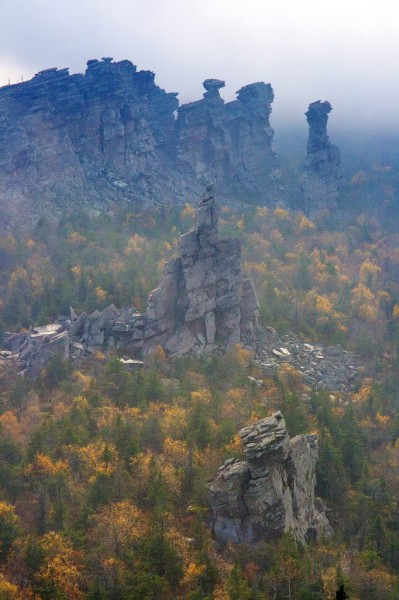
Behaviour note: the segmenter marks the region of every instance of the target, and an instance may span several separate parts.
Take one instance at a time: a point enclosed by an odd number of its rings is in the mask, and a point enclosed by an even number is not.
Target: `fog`
[[[0,0],[0,16],[2,27],[0,46],[0,85],[32,77],[39,70],[50,67],[69,67],[71,73],[84,71],[87,59],[111,56],[116,60],[129,59],[141,69],[148,69],[156,72],[156,82],[168,91],[178,91],[181,103],[198,99],[203,95],[202,82],[205,78],[216,77],[227,81],[222,94],[226,100],[234,99],[237,88],[255,81],[271,82],[275,92],[272,119],[273,127],[298,126],[305,122],[304,113],[309,103],[319,99],[328,99],[334,107],[330,117],[330,133],[335,128],[366,129],[372,131],[399,131],[399,45],[397,6],[394,0],[318,0],[276,0],[272,3],[265,0],[23,0]]]

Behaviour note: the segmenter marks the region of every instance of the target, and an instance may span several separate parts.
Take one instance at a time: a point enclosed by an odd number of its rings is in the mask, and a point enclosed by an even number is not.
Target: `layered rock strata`
[[[216,347],[226,350],[241,342],[253,348],[256,340],[256,331],[259,305],[252,282],[244,279],[240,264],[241,248],[239,239],[218,240],[218,210],[214,195],[213,185],[208,187],[201,200],[197,213],[198,228],[180,237],[180,256],[168,263],[159,287],[149,296],[149,306],[146,312],[143,350],[146,355],[155,344],[161,344],[168,354],[173,356],[193,351],[200,353],[211,354]]]
[[[60,318],[60,322],[44,329],[40,328],[21,338],[20,334],[10,335],[6,340],[6,352],[11,351],[14,345],[21,364],[21,369],[34,376],[48,357],[47,349],[61,336],[66,345],[62,351],[64,356],[79,356],[87,352],[115,348],[135,354],[137,359],[144,358],[153,352],[156,346],[161,346],[169,357],[176,357],[192,352],[198,354],[210,354],[215,351],[224,352],[238,343],[255,350],[258,326],[258,301],[252,281],[244,278],[240,265],[241,251],[240,242],[236,239],[220,240],[218,232],[218,211],[213,186],[208,186],[200,202],[197,213],[198,228],[180,237],[180,255],[167,263],[158,288],[149,294],[147,311],[141,315],[132,308],[119,310],[113,305],[89,315],[84,312],[78,316],[72,310],[69,318]],[[38,344],[34,337],[40,333]]]
[[[285,532],[291,532],[297,540],[303,543],[322,535],[330,535],[332,531],[324,512],[321,500],[315,498],[315,469],[318,452],[317,439],[315,435],[300,435],[290,438],[287,432],[284,420],[280,412],[276,412],[270,417],[263,419],[239,432],[243,447],[244,460],[230,459],[219,469],[217,475],[209,487],[209,493],[213,519],[213,531],[218,544],[249,542],[254,543],[264,540],[273,540],[279,537]]]
[[[337,200],[342,177],[339,172],[341,163],[340,152],[337,146],[331,144],[327,132],[328,115],[332,109],[331,103],[318,101],[310,104],[306,115],[309,128],[309,134],[307,146],[307,156],[305,162],[305,169],[302,181],[303,207],[308,216],[313,217],[326,211],[334,210],[337,206]]]
[[[86,209],[111,210],[115,204],[133,203],[134,207],[155,203],[186,201],[188,197],[199,196],[207,181],[216,181],[222,196],[255,197],[258,203],[270,201],[276,192],[277,162],[271,147],[273,134],[269,121],[273,92],[270,84],[254,83],[238,90],[236,100],[225,104],[218,92],[225,82],[209,79],[204,82],[205,91],[203,100],[179,107],[176,93],[167,93],[155,84],[152,71],[140,71],[128,60],[114,63],[112,58],[107,57],[100,60],[89,60],[85,74],[70,75],[68,69],[51,68],[40,72],[27,82],[0,88],[0,222],[3,228],[33,222],[41,215],[57,217],[63,210]]]
[[[215,181],[222,194],[255,201],[259,204],[274,200],[279,190],[279,170],[276,156],[272,149],[272,145],[274,132],[269,121],[274,94],[271,85],[260,82],[245,86],[237,91],[237,100],[227,103],[221,98],[219,90],[225,86],[225,81],[209,79],[203,82],[205,91],[203,99],[183,106],[178,110],[177,129],[177,138],[178,158],[181,165],[188,169],[193,169],[197,178]]]

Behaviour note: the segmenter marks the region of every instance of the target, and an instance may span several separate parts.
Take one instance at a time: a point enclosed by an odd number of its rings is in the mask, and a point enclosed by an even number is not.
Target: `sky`
[[[0,0],[0,85],[32,77],[37,71],[51,67],[69,67],[71,73],[84,71],[88,59],[111,56],[116,60],[129,59],[140,68],[156,72],[156,83],[168,91],[178,92],[181,104],[203,97],[202,81],[207,78],[218,78],[227,81],[222,93],[226,101],[234,99],[236,90],[249,83],[263,81],[271,83],[275,93],[271,123],[275,127],[306,125],[304,114],[309,103],[318,100],[329,100],[333,107],[328,128],[399,132],[399,6],[395,0],[97,0]]]

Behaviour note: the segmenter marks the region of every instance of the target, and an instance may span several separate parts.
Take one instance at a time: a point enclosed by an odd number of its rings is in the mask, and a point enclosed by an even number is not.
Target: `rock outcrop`
[[[54,323],[49,325],[35,328],[28,334],[18,334],[6,333],[2,335],[0,356],[10,362],[15,370],[21,374],[27,375],[33,377],[37,377],[53,356],[57,354],[64,360],[68,360],[70,356],[70,339],[68,333],[63,324],[58,323]]]
[[[149,294],[147,311],[139,313],[133,307],[118,309],[113,305],[90,314],[83,312],[78,316],[73,309],[67,317],[60,317],[56,323],[34,329],[28,334],[5,334],[2,339],[3,359],[17,361],[20,371],[35,378],[55,351],[73,359],[112,349],[127,353],[140,363],[160,345],[170,358],[190,353],[208,355],[214,352],[224,352],[236,344],[241,344],[257,353],[254,358],[264,376],[271,377],[281,363],[288,363],[300,371],[309,385],[334,391],[343,391],[355,386],[358,376],[356,359],[339,345],[327,347],[305,343],[293,334],[280,336],[270,327],[263,329],[258,326],[258,300],[252,280],[245,279],[241,267],[241,247],[238,239],[219,240],[217,203],[215,199],[213,186],[208,186],[200,202],[197,212],[197,228],[180,237],[179,256],[167,262],[158,288]]]
[[[315,468],[318,451],[316,435],[298,435],[290,439],[281,413],[277,412],[271,416],[243,429],[239,433],[243,446],[244,460],[229,459],[218,471],[217,475],[210,485],[209,490],[213,519],[213,530],[217,542],[222,545],[228,542],[239,543],[245,542],[255,543],[261,540],[273,540],[290,531],[302,544],[321,535],[330,535],[332,531],[324,512],[322,501],[314,497],[315,479]]]
[[[197,178],[215,181],[222,194],[255,201],[259,204],[267,202],[275,198],[278,191],[279,172],[277,159],[272,147],[274,133],[269,120],[274,94],[271,85],[260,82],[247,85],[238,90],[236,100],[228,103],[224,102],[219,92],[226,82],[209,78],[203,84],[206,91],[202,100],[182,106],[178,111],[177,128],[178,161],[188,170],[193,169]]]
[[[334,210],[337,206],[337,200],[342,177],[339,172],[341,162],[339,148],[331,144],[327,132],[328,115],[332,109],[331,103],[318,101],[310,104],[306,115],[309,128],[309,136],[307,146],[307,155],[305,163],[305,170],[302,182],[303,210],[312,218],[323,212]]]
[[[27,82],[0,88],[0,222],[3,228],[34,222],[40,215],[57,217],[63,210],[86,209],[111,210],[115,204],[132,203],[140,208],[144,204],[185,201],[200,194],[206,182],[215,181],[222,197],[256,198],[257,203],[270,202],[277,190],[277,162],[271,148],[273,133],[269,121],[273,92],[270,84],[254,83],[238,90],[236,100],[225,104],[218,91],[225,83],[211,78],[204,82],[205,92],[203,100],[179,107],[176,93],[167,93],[155,84],[152,71],[140,71],[128,60],[114,63],[111,58],[88,61],[86,73],[70,75],[68,69],[51,68],[40,72]]]
[[[152,353],[157,346],[161,346],[169,358],[189,353],[210,355],[214,352],[224,352],[236,344],[241,344],[257,353],[254,358],[264,376],[271,377],[281,363],[288,363],[300,371],[309,385],[336,391],[343,391],[354,386],[358,377],[356,358],[338,345],[330,347],[308,344],[293,335],[279,336],[270,326],[264,330],[258,326],[258,300],[252,280],[244,278],[240,264],[241,252],[240,242],[236,239],[220,240],[218,230],[218,209],[213,187],[209,185],[200,202],[197,212],[198,228],[180,237],[179,256],[167,262],[158,288],[149,294],[147,311],[139,313],[133,307],[118,309],[113,305],[89,314],[83,312],[78,316],[72,308],[70,315],[59,318],[56,323],[34,329],[29,333],[3,334],[0,358],[14,362],[22,373],[35,378],[55,352],[66,358],[76,359],[114,348],[133,357],[138,363]]]
[[[89,315],[83,311],[78,317],[72,309],[69,318],[60,318],[58,323],[34,330],[30,335],[11,334],[5,337],[5,351],[15,350],[21,369],[29,375],[35,376],[49,358],[49,349],[59,350],[62,337],[62,353],[64,357],[78,357],[85,353],[114,348],[134,354],[138,360],[151,354],[157,346],[161,346],[169,358],[191,353],[208,355],[216,351],[224,352],[239,343],[254,350],[256,345],[258,325],[258,301],[252,281],[244,278],[240,265],[241,249],[239,239],[219,240],[218,227],[218,210],[213,187],[209,185],[202,197],[197,212],[198,228],[180,237],[180,255],[167,263],[159,287],[150,293],[146,313],[138,313],[132,308],[118,309],[112,305],[100,312],[96,311]]]
[[[239,239],[218,240],[218,209],[212,185],[208,187],[200,202],[197,212],[198,228],[180,237],[179,256],[167,262],[158,288],[149,294],[147,311],[139,313],[133,307],[118,309],[113,305],[89,314],[83,312],[78,316],[72,308],[69,317],[60,317],[56,323],[34,329],[28,334],[4,334],[1,345],[3,351],[0,357],[14,362],[22,373],[35,377],[56,351],[66,358],[76,359],[114,348],[133,357],[138,363],[152,353],[156,346],[161,346],[170,358],[190,353],[209,355],[214,352],[224,352],[236,344],[241,344],[257,352],[254,358],[264,376],[271,377],[282,363],[288,363],[301,372],[307,384],[333,391],[342,391],[352,388],[357,383],[358,373],[356,358],[339,345],[327,347],[305,343],[293,334],[279,336],[270,326],[264,330],[258,326],[258,300],[252,280],[243,278],[240,261],[241,249]]]
[[[259,306],[255,290],[251,281],[244,279],[240,264],[241,252],[240,241],[236,239],[218,240],[218,210],[214,195],[213,186],[208,186],[201,200],[197,213],[198,228],[180,237],[180,256],[167,264],[160,285],[149,297],[149,306],[145,314],[143,353],[148,354],[155,345],[161,345],[169,355],[174,356],[192,352],[210,354],[217,348],[226,350],[241,342],[250,347],[255,347],[258,310]]]

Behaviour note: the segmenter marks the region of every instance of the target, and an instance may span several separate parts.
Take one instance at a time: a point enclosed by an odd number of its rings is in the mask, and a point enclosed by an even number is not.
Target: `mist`
[[[310,102],[327,99],[333,106],[328,130],[351,128],[373,131],[399,131],[399,80],[397,73],[399,46],[395,14],[397,9],[393,0],[371,1],[282,0],[270,4],[260,0],[200,0],[145,0],[57,0],[0,0],[0,17],[3,27],[0,45],[0,85],[31,78],[37,71],[51,67],[69,67],[71,72],[84,72],[87,59],[111,56],[116,60],[129,59],[140,68],[155,71],[157,84],[169,91],[178,91],[181,104],[201,98],[203,93],[202,80],[213,76],[227,81],[222,94],[226,101],[234,99],[236,90],[250,82],[261,81],[270,82],[276,92],[271,121],[274,128],[306,126],[304,114]]]

